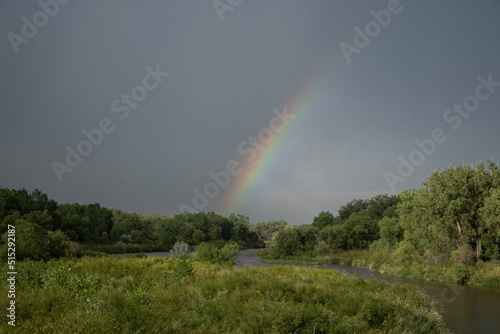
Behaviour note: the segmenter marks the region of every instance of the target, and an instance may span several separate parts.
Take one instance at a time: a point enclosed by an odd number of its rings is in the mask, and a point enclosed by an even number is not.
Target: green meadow
[[[97,257],[85,257],[77,260],[53,259],[45,262],[25,260],[17,264],[16,303],[16,332],[21,333],[285,333],[445,333],[444,325],[433,301],[417,288],[345,276],[335,271],[287,267],[258,268],[250,267],[238,269],[229,264],[214,264],[193,260],[187,254],[178,259],[143,257],[121,259],[113,256]],[[6,332],[12,329],[4,320],[0,325],[0,332]],[[4,307],[9,301],[4,293],[0,298]],[[6,289],[6,279],[2,279],[2,289]],[[6,266],[1,266],[1,272],[7,272]]]

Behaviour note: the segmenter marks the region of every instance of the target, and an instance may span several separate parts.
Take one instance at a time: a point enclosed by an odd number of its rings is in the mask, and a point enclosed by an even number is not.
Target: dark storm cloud
[[[460,162],[474,163],[492,157],[498,161],[500,90],[492,94],[455,132],[443,119],[444,112],[474,93],[480,75],[500,81],[500,49],[496,41],[500,25],[500,5],[494,1],[400,1],[401,10],[348,64],[339,45],[343,42],[354,45],[355,27],[362,29],[374,18],[370,11],[386,10],[395,1],[348,2],[318,1],[244,1],[220,18],[211,1],[112,1],[58,2],[58,11],[26,42],[14,48],[7,34],[23,35],[24,17],[33,24],[33,16],[43,10],[38,2],[0,2],[0,75],[1,117],[0,136],[0,185],[11,188],[41,189],[59,202],[98,202],[103,205],[142,213],[177,214],[179,204],[192,202],[194,186],[200,188],[210,180],[209,171],[222,170],[229,160],[245,160],[237,151],[238,144],[270,122],[273,108],[282,108],[300,93],[300,88],[322,64],[329,64],[326,82],[316,88],[317,95],[300,121],[287,137],[241,210],[254,222],[282,218],[293,224],[308,223],[322,210],[334,210],[354,198],[368,197],[390,191],[383,172],[397,172],[399,155],[407,158],[416,147],[413,140],[429,138],[436,126],[445,129],[448,137],[396,190],[419,186],[430,171]],[[73,148],[86,137],[81,132],[98,128],[101,119],[110,119],[115,127],[60,183],[51,165],[55,161],[65,163],[67,144]],[[112,102],[142,85],[147,66],[171,73],[123,120],[111,108]],[[217,210],[224,194],[212,200],[206,210]]]

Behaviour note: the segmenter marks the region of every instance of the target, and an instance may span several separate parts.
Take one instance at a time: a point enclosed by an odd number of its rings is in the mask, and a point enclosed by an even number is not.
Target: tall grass
[[[393,252],[383,249],[378,251],[358,250],[351,250],[313,258],[297,257],[291,257],[285,260],[276,260],[264,259],[260,262],[267,263],[290,264],[327,264],[346,265],[365,268],[382,273],[393,275],[397,277],[439,281],[448,283],[470,285],[477,285],[491,287],[500,287],[500,261],[489,261],[487,262],[479,261],[474,265],[466,265],[448,260],[441,262],[431,262],[422,257],[414,255],[410,258],[400,258]]]
[[[393,332],[436,333],[445,332],[443,322],[430,298],[414,288],[345,276],[337,272],[288,267],[258,268],[247,267],[240,269],[213,264],[193,262],[188,258],[179,259],[163,258],[127,258],[103,257],[99,258],[86,258],[76,261],[54,260],[46,263],[29,261],[19,262],[16,301],[16,328],[19,333],[381,333]],[[4,320],[0,325],[0,332],[11,330]],[[2,307],[7,306],[7,297],[4,293],[0,298]],[[6,280],[2,279],[2,286],[5,290]]]

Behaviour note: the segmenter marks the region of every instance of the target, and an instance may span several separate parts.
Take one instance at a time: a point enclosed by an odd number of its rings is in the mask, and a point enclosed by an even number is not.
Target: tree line
[[[260,253],[265,257],[276,259],[294,255],[321,255],[344,250],[363,249],[390,251],[403,258],[419,257],[425,261],[436,262],[449,260],[465,264],[473,264],[479,260],[487,261],[500,258],[500,170],[496,164],[489,160],[487,164],[479,163],[476,167],[461,164],[431,173],[420,189],[409,189],[397,195],[379,195],[367,200],[354,200],[340,208],[336,216],[328,212],[321,212],[310,225],[294,226],[284,226],[265,240],[269,249]]]
[[[193,246],[207,241],[220,246],[230,241],[234,241],[242,247],[259,246],[257,234],[251,229],[248,217],[233,214],[228,217],[223,217],[212,212],[206,213],[185,213],[177,215],[172,218],[155,214],[145,215],[101,207],[99,204],[59,204],[37,189],[30,193],[25,189],[19,190],[0,188],[0,235],[2,235],[2,247],[6,248],[7,228],[9,224],[16,226],[16,259],[30,258],[38,260],[66,256],[71,253],[70,242],[76,247],[77,251],[87,250],[111,253],[155,251],[168,250],[177,242],[183,241]],[[2,255],[7,252],[2,249]]]
[[[252,226],[247,217],[235,213],[225,217],[212,213],[182,213],[171,218],[154,214],[144,215],[105,208],[97,204],[59,204],[40,191],[17,190],[0,188],[0,227],[2,256],[6,255],[7,225],[16,225],[16,258],[47,259],[53,257],[62,257],[75,252],[74,247],[70,249],[70,241],[76,247],[77,255],[85,251],[98,251],[110,253],[168,250],[177,242],[184,242],[191,246],[207,243],[220,247],[229,242],[236,242],[240,248],[268,246],[261,254],[269,258],[281,258],[293,255],[323,255],[344,250],[363,249],[392,251],[404,257],[419,256],[429,259],[451,259],[466,264],[471,264],[478,260],[500,259],[500,169],[491,161],[480,163],[476,166],[459,165],[431,173],[420,189],[410,189],[396,195],[382,194],[366,200],[356,199],[341,207],[336,215],[324,210],[314,218],[312,223],[293,227],[282,221],[263,222]]]

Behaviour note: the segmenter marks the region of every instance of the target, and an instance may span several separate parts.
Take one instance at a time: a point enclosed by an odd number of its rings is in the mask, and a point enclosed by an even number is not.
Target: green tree
[[[378,195],[368,200],[367,204],[367,208],[366,210],[371,218],[375,220],[379,220],[386,216],[390,218],[394,217],[396,214],[396,210],[397,204],[401,202],[401,198],[397,195],[393,195],[389,196],[386,194]]]
[[[486,227],[491,235],[499,237],[500,235],[500,186],[491,191],[490,196],[485,200],[485,204],[480,210],[481,215],[485,222]]]
[[[320,231],[318,235],[318,239],[324,242],[328,245],[330,249],[334,250],[343,249],[347,249],[348,229],[343,223],[338,225],[332,225],[328,226]]]
[[[452,224],[447,224],[441,212],[437,211],[435,203],[430,193],[429,189],[424,188],[418,190],[414,189],[405,191],[401,194],[402,200],[397,209],[400,218],[399,222],[404,231],[404,235],[405,245],[411,244],[414,249],[422,254],[427,251],[437,254],[449,254],[460,246],[460,236],[457,229]]]
[[[300,242],[305,252],[309,252],[313,251],[316,245],[318,240],[317,241],[319,230],[319,228],[315,226],[311,225],[303,225],[298,229],[300,240]]]
[[[193,224],[188,222],[184,222],[186,223],[183,223],[179,230],[179,234],[177,236],[177,241],[184,241],[188,243],[189,244],[194,244],[193,235],[195,228]]]
[[[156,229],[158,236],[159,244],[165,247],[169,247],[173,245],[177,240],[177,236],[183,223],[179,216],[175,216],[174,218],[162,217],[161,222]]]
[[[488,234],[483,237],[483,245],[485,258],[494,259],[498,258],[500,253],[500,186],[491,191],[490,196],[486,199],[484,207],[480,210],[483,218],[485,222]]]
[[[193,233],[192,237],[195,244],[199,244],[200,243],[208,240],[208,237],[206,233],[199,229],[196,229]]]
[[[339,215],[342,220],[346,220],[353,214],[357,212],[363,211],[367,211],[366,210],[368,206],[368,202],[365,200],[356,199],[352,201],[341,207],[338,211]]]
[[[250,227],[249,218],[241,215],[232,213],[228,219],[233,225],[231,232],[231,239],[237,242],[243,246],[247,246],[249,244],[257,241],[257,234],[253,231],[251,231]]]
[[[258,237],[259,241],[264,242],[264,243],[270,240],[270,239],[275,232],[283,230],[287,225],[286,221],[280,221],[261,222],[256,225],[254,229]]]
[[[2,234],[7,231],[8,225],[14,225],[17,220],[21,218],[21,213],[18,211],[13,211],[2,219],[1,221],[0,228],[0,233],[2,233]]]
[[[273,236],[274,244],[271,250],[272,254],[277,257],[284,256],[296,255],[301,252],[302,246],[300,240],[300,236],[295,228],[286,228],[278,232]]]
[[[54,228],[54,218],[49,214],[47,210],[43,210],[45,211],[31,211],[31,212],[24,215],[23,218],[24,219],[30,222],[35,223],[39,225],[48,230],[53,230]]]
[[[16,260],[21,260],[29,258],[33,260],[44,260],[49,258],[49,240],[48,231],[36,224],[23,219],[18,219],[14,224],[16,232]],[[4,257],[7,253],[7,249],[8,233],[3,233],[2,240],[3,245],[1,253]]]
[[[404,235],[404,231],[402,227],[401,227],[397,218],[390,218],[386,216],[378,222],[378,224],[380,231],[380,238],[377,242],[379,247],[385,247],[387,246],[391,248],[395,248],[398,243],[403,240]]]
[[[469,247],[474,250],[476,259],[481,258],[482,248],[482,240],[484,236],[490,234],[494,227],[487,218],[490,214],[484,215],[487,209],[483,209],[489,200],[491,194],[493,203],[496,195],[494,189],[500,185],[500,173],[498,167],[489,160],[487,169],[483,163],[479,163],[476,167],[460,165],[430,174],[422,189],[404,192],[402,195],[403,199],[397,209],[401,224],[405,230],[405,239],[411,242],[418,251],[428,250],[445,253],[461,247]]]
[[[349,218],[344,224],[347,230],[347,249],[364,249],[368,247],[371,242],[379,238],[378,227],[376,223],[369,215],[366,211],[359,211],[352,214]]]
[[[334,216],[328,211],[326,212],[322,211],[318,216],[314,217],[312,225],[316,227],[321,230],[327,226],[332,225],[334,222]]]
[[[48,249],[49,257],[56,258],[66,257],[66,256],[70,255],[70,250],[69,237],[65,233],[60,230],[54,231],[48,231],[47,236]]]

